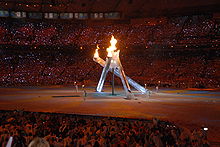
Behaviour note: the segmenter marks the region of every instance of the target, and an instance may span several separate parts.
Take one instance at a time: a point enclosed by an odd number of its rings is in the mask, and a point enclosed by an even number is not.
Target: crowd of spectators
[[[189,88],[193,87],[202,88],[220,88],[219,74],[220,64],[219,58],[220,26],[218,22],[208,15],[195,15],[191,16],[172,17],[155,23],[137,24],[129,24],[99,25],[95,26],[79,25],[71,23],[32,22],[17,20],[0,20],[0,86],[31,86],[54,85],[67,85],[76,82],[84,84],[91,82],[97,82],[100,76],[101,66],[92,61],[92,57],[97,44],[99,44],[103,50],[108,46],[112,33],[118,41],[117,46],[121,51],[120,56],[127,75],[141,84],[145,84],[149,86],[161,86],[183,88]],[[120,81],[116,79],[116,84]]]
[[[129,62],[122,62],[128,69],[126,73],[137,81],[143,84],[147,84],[149,86],[171,87],[182,88],[219,88],[220,82],[218,79],[220,73],[219,70],[220,65],[219,56],[219,50],[206,51],[208,50],[184,50],[168,51],[170,50],[163,51],[159,50],[159,51],[152,50],[154,51],[141,52],[139,56],[133,56],[131,55],[123,60],[125,61],[129,60]]]
[[[176,147],[187,146],[197,147],[200,146],[209,146],[209,143],[207,139],[207,132],[200,128],[192,130],[184,129],[168,121],[161,121],[157,119],[150,120],[107,117],[93,116],[86,116],[69,114],[43,113],[20,111],[17,110],[13,111],[1,111],[0,116],[2,118],[0,124],[0,145],[5,147],[10,137],[13,137],[12,146],[27,146],[35,137],[40,137],[42,142],[48,142],[51,147],[56,147],[60,146],[67,147],[73,146],[100,147],[108,146],[111,147],[121,146],[148,147],[154,146],[158,147],[169,146],[178,146]]]
[[[1,55],[1,59],[0,63],[1,67],[1,86],[32,86],[55,85],[65,85],[70,84],[76,82],[81,83],[90,77],[87,76],[91,75],[92,78],[91,72],[96,72],[92,71],[93,65],[92,56],[86,59],[85,55],[79,52],[80,53],[69,51],[68,53],[64,53],[63,50],[51,53],[51,51],[32,51],[28,49],[24,52],[18,49],[13,52],[12,50],[3,52],[5,53]],[[30,52],[26,52],[27,50]]]
[[[183,46],[188,45],[205,45],[210,44],[215,45],[220,43],[219,37],[220,33],[219,27],[219,23],[214,20],[211,16],[207,15],[195,15],[193,16],[182,16],[178,17],[166,18],[165,20],[156,22],[152,24],[151,22],[146,22],[146,24],[125,24],[99,25],[90,26],[83,24],[82,25],[70,23],[38,22],[32,22],[16,20],[1,20],[0,25],[0,44],[27,45],[37,46],[42,45],[77,45],[82,46],[89,45],[104,44],[108,43],[111,35],[114,34],[118,40],[120,44],[128,46],[129,45],[143,45],[147,46],[158,45],[164,45],[168,46],[177,45]]]
[[[175,50],[177,51],[169,50],[159,50],[142,48],[138,49],[130,48],[122,49],[120,55],[121,61],[127,75],[142,85],[153,86],[180,88],[220,88],[219,73],[220,65],[218,49],[206,50]],[[98,82],[102,70],[101,66],[93,61],[93,52],[88,52],[84,50],[77,49],[66,49],[45,51],[45,49],[24,49],[26,50],[15,47],[15,49],[0,50],[3,52],[0,56],[0,85],[4,87],[13,86],[29,86],[72,85],[76,82],[83,85],[91,85]],[[115,83],[120,85],[121,80],[115,77]],[[111,82],[111,77],[109,73],[106,83]],[[100,56],[104,59],[105,59],[105,56]]]

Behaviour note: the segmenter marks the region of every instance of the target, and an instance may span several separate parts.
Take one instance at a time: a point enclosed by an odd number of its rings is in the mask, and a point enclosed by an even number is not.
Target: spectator
[[[49,143],[44,139],[42,138],[37,137],[33,139],[28,146],[29,147],[50,147]]]

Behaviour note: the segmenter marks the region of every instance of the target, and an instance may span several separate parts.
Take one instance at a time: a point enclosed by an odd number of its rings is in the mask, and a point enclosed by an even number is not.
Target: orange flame
[[[98,50],[100,49],[97,43],[97,47],[94,54],[94,58],[98,58],[99,56]]]
[[[112,35],[110,43],[112,44],[107,48],[108,55],[107,53],[108,58],[109,57],[112,57],[113,52],[117,49],[116,46],[117,41],[114,37],[113,35]]]

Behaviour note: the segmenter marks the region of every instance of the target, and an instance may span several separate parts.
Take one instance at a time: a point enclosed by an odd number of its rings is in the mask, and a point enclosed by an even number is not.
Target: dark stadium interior
[[[11,146],[27,146],[38,139],[42,142],[51,146],[130,146],[154,146],[158,147],[167,146],[220,146],[220,129],[217,124],[220,120],[219,109],[220,103],[219,99],[220,91],[220,0],[214,0],[127,0],[0,0],[0,146],[5,146],[11,142]],[[117,40],[117,47],[120,51],[120,58],[126,74],[140,84],[152,90],[152,99],[147,101],[135,100],[128,101],[119,96],[115,99],[106,97],[96,97],[91,94],[95,91],[90,87],[95,87],[100,77],[102,67],[93,61],[93,55],[98,43],[100,56],[104,59],[112,34]],[[79,95],[79,99],[73,98],[54,99],[55,104],[52,99],[54,95],[71,94],[69,87],[75,88],[74,81],[80,86],[85,85],[88,91],[87,99],[80,94],[74,91],[74,95]],[[111,75],[107,75],[106,85],[112,85]],[[164,109],[163,115],[168,117],[158,117],[153,115]],[[115,87],[121,87],[120,79],[115,78]],[[48,94],[44,91],[53,92],[55,86],[59,91],[55,94]],[[202,126],[203,121],[208,123],[210,129],[208,133],[206,126]],[[74,104],[71,111],[66,109],[71,106],[63,102]],[[96,107],[101,105],[106,106],[96,111]],[[61,109],[51,109],[52,105]],[[160,91],[156,91],[154,87],[159,87]],[[191,120],[195,116],[191,122],[187,118],[187,114]],[[178,113],[177,109],[184,112]],[[140,106],[146,107],[141,110]],[[177,114],[182,114],[183,118]],[[108,113],[107,108],[111,109]],[[178,103],[175,99],[179,99]]]

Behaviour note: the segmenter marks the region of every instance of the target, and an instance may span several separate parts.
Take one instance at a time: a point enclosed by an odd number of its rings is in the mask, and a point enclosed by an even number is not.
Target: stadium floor
[[[135,99],[126,99],[121,88],[116,88],[116,95],[112,97],[110,86],[104,89],[105,92],[100,93],[96,93],[93,87],[88,87],[84,89],[86,92],[86,98],[83,89],[79,88],[77,93],[74,87],[25,87],[21,88],[0,88],[0,110],[15,110],[15,109],[28,111],[41,112],[69,113],[90,115],[111,116],[119,117],[138,118],[151,119],[153,116],[163,120],[167,120],[175,123],[178,125],[191,129],[195,128],[199,129],[203,126],[209,128],[208,133],[209,140],[216,142],[220,142],[220,91],[208,89],[207,90],[191,89],[160,89],[157,93],[153,90],[150,95],[142,95],[138,93],[135,93]]]

